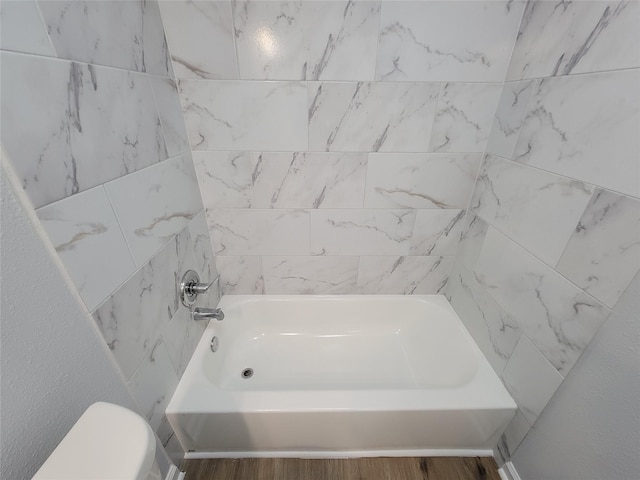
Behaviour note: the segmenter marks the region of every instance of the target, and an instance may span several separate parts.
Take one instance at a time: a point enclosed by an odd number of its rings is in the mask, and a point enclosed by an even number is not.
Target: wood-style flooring
[[[495,461],[492,457],[439,457],[417,458],[383,458],[334,459],[276,459],[270,458],[190,460],[185,460],[182,465],[182,470],[186,472],[185,480],[500,480]]]

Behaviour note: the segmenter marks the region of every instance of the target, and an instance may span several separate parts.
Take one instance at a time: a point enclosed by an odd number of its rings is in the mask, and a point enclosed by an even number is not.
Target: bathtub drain
[[[249,368],[247,368],[242,371],[241,376],[243,379],[247,379],[251,378],[254,372],[253,373],[253,369]]]

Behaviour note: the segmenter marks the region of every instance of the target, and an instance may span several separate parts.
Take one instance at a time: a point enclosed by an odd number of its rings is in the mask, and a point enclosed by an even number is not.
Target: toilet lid
[[[99,401],[89,407],[34,476],[33,480],[142,480],[146,479],[152,467],[155,457],[155,435],[146,421],[135,413],[123,407]]]

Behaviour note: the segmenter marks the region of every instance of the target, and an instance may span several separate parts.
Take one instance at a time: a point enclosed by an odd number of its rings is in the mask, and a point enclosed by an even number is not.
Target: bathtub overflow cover
[[[241,375],[243,379],[248,379],[252,377],[254,372],[252,368],[247,368],[242,371]]]

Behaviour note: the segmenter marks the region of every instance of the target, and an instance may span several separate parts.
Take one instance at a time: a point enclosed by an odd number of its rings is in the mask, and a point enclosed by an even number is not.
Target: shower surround
[[[351,293],[422,294],[442,292],[451,271],[464,215],[491,127],[524,6],[523,2],[321,2],[164,2],[160,3],[210,232],[224,294]]]

